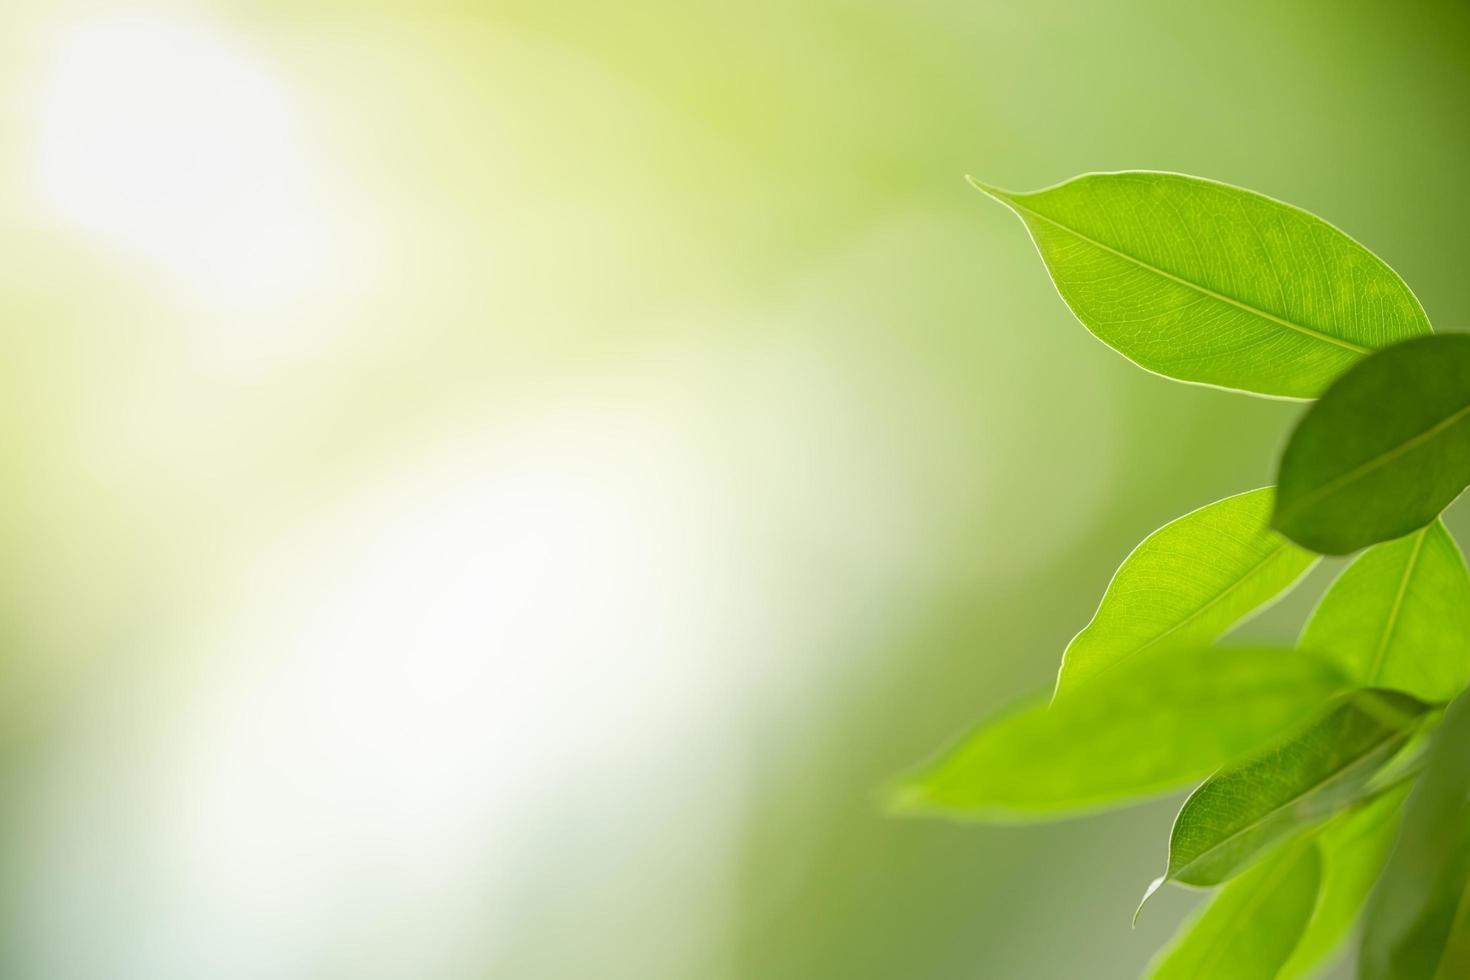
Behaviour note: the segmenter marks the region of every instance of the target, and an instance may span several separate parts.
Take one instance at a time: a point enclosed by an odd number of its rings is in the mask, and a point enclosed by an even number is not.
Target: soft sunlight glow
[[[677,498],[690,476],[681,456],[647,420],[574,416],[546,420],[507,440],[469,441],[350,509],[325,538],[311,537],[263,572],[269,610],[228,628],[248,640],[179,731],[192,733],[192,762],[183,764],[191,797],[171,838],[198,928],[234,950],[235,969],[292,934],[291,920],[317,924],[300,939],[315,945],[321,935],[352,936],[351,943],[445,977],[464,970],[443,952],[507,941],[515,909],[498,904],[495,893],[524,872],[521,855],[553,806],[602,815],[579,834],[616,823],[628,803],[605,795],[648,779],[639,769],[659,743],[699,729],[716,679],[692,655],[712,638],[698,635],[700,563],[688,503]],[[378,976],[378,963],[343,963],[343,975]],[[240,911],[270,927],[255,935],[235,922]],[[254,975],[288,975],[285,963],[266,960]],[[366,893],[342,885],[365,874],[380,881]],[[721,848],[703,846],[702,864],[724,860]],[[298,948],[299,961],[318,959],[323,951]],[[396,936],[397,950],[378,947],[384,933]],[[405,950],[403,935],[421,936],[422,946]],[[582,888],[601,877],[594,863]]]
[[[38,90],[36,158],[41,204],[55,217],[103,242],[156,263],[201,299],[217,308],[255,310],[292,300],[322,274],[330,251],[326,224],[315,200],[284,89],[239,41],[199,25],[150,17],[107,18],[70,27],[57,35]]]
[[[100,879],[130,881],[126,905],[107,912],[126,923],[106,955],[113,976],[239,978],[466,976],[473,967],[455,958],[486,953],[606,898],[636,854],[645,879],[671,878],[648,895],[658,907],[621,902],[618,913],[578,927],[582,941],[612,950],[657,922],[674,937],[666,949],[626,949],[640,977],[688,975],[656,964],[700,936],[729,888],[727,842],[740,811],[728,753],[734,712],[731,662],[708,654],[727,630],[710,601],[730,588],[721,548],[708,538],[699,490],[710,478],[667,426],[646,416],[574,411],[459,443],[405,468],[289,538],[258,564],[239,604],[208,638],[186,701],[150,738],[152,816],[133,826],[125,813],[113,813],[111,827],[134,826],[132,843],[96,852],[72,842],[53,854],[48,889],[61,909],[84,907]],[[542,872],[533,856],[547,848],[580,853],[545,906],[506,900]],[[90,812],[90,805],[73,799],[60,809]]]
[[[909,597],[927,584],[913,556],[933,554],[936,536],[911,520],[871,438],[895,412],[802,344],[672,349],[598,372],[493,419],[430,433],[303,512],[233,569],[154,673],[108,671],[109,682],[70,714],[76,727],[46,766],[46,783],[26,793],[24,963],[46,964],[52,975],[158,980],[385,980],[496,975],[672,979],[700,975],[739,903],[741,843],[763,731],[864,656]],[[747,506],[757,487],[768,496],[759,513]],[[73,941],[84,920],[95,941]]]

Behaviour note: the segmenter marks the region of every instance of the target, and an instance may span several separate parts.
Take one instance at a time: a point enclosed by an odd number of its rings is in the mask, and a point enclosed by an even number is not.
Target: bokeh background
[[[1140,371],[1089,337],[1060,304],[1018,221],[963,185],[963,173],[1026,190],[1085,171],[1141,167],[1192,172],[1255,188],[1323,214],[1384,256],[1415,288],[1440,330],[1467,323],[1465,227],[1470,226],[1470,14],[1455,3],[869,0],[130,3],[6,0],[0,32],[0,976],[25,980],[396,980],[403,978],[1116,979],[1134,976],[1194,901],[1180,892],[1127,926],[1142,886],[1160,869],[1173,801],[1048,828],[996,829],[885,817],[877,802],[882,784],[1009,699],[1044,686],[1123,555],[1164,520],[1266,481],[1297,406],[1174,384]],[[1289,640],[1329,569],[1245,631]]]

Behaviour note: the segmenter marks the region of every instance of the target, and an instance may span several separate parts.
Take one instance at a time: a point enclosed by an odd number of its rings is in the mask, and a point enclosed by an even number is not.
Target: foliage
[[[1339,230],[1312,215],[1249,191],[1179,174],[1131,172],[1087,175],[1036,193],[1014,193],[976,184],[1022,217],[1064,301],[1090,332],[1139,365],[1170,378],[1270,396],[1314,398],[1281,454],[1278,485],[1227,497],[1167,524],[1140,544],[1118,569],[1093,619],[1066,647],[1053,699],[1035,698],[985,723],[895,789],[895,807],[992,822],[1052,820],[1134,802],[1200,781],[1175,820],[1166,871],[1144,895],[1170,882],[1217,892],[1148,967],[1150,978],[1299,978],[1330,965],[1361,918],[1360,973],[1371,980],[1431,980],[1470,976],[1470,694],[1460,694],[1470,676],[1470,571],[1439,515],[1470,483],[1470,336],[1436,336],[1412,292],[1387,265]],[[1293,587],[1321,556],[1362,551],[1320,600],[1295,649],[1245,649],[1216,645],[1225,632]]]
[[[1032,702],[981,727],[932,769],[900,788],[894,804],[917,809],[937,808],[994,819],[1030,819],[1097,809],[1178,790],[1231,760],[1273,743],[1348,687],[1347,680],[1326,659],[1279,649],[1211,649],[1200,647],[1180,651],[1160,650],[1124,664],[1056,703]]]
[[[1348,370],[1307,413],[1293,433],[1281,460],[1275,526],[1303,545],[1327,554],[1346,554],[1378,542],[1400,537],[1428,524],[1470,483],[1470,336],[1423,337],[1385,350]]]
[[[1305,398],[1318,396],[1338,375],[1377,348],[1432,332],[1427,317],[1411,291],[1387,265],[1343,233],[1308,213],[1254,193],[1206,180],[1163,173],[1091,174],[1035,193],[1019,194],[976,185],[1013,209],[1027,225],[1061,295],[1081,322],[1103,341],[1143,367],[1172,378],[1269,395]]]

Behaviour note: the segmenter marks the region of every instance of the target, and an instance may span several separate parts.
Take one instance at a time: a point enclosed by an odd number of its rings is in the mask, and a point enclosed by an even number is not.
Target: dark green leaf
[[[1349,677],[1365,686],[1394,688],[1430,701],[1447,701],[1470,679],[1470,576],[1458,547],[1440,520],[1406,537],[1377,545],[1357,557],[1326,593],[1304,631],[1300,645],[1335,660]]]
[[[1396,846],[1369,906],[1360,957],[1361,976],[1366,980],[1458,980],[1470,975],[1470,922],[1466,921],[1470,899],[1470,694],[1461,694],[1451,705],[1434,736],[1425,768],[1407,801]]]
[[[1292,586],[1317,560],[1316,556],[1301,549],[1267,527],[1275,491],[1268,487],[1229,497],[1183,516],[1152,533],[1130,554],[1114,576],[1092,621],[1067,646],[1056,689],[1059,698],[1089,679],[1151,649],[1202,645],[1213,641],[1234,624]]]
[[[1279,849],[1255,867],[1220,890],[1198,916],[1189,921],[1150,966],[1146,976],[1154,980],[1269,980],[1289,958],[1313,912],[1323,868],[1315,842],[1303,839]]]
[[[1276,740],[1312,717],[1343,684],[1339,671],[1322,658],[1292,650],[1207,648],[1157,652],[1134,658],[1049,706],[1043,698],[1032,700],[987,723],[897,789],[893,802],[898,809],[938,811],[1003,822],[1046,820],[1096,810],[1179,789],[1223,765]]]
[[[1362,689],[1347,696],[1310,727],[1248,761],[1222,770],[1199,787],[1183,805],[1171,833],[1168,867],[1164,879],[1199,886],[1216,885],[1232,877],[1278,841],[1368,796],[1372,776],[1411,739],[1428,706],[1400,692]]]
[[[1470,482],[1470,335],[1450,335],[1415,339],[1373,354],[1341,377],[1304,416],[1293,433],[1281,460],[1274,526],[1305,547],[1327,554],[1342,554],[1408,534],[1430,523]]]
[[[1277,396],[1312,398],[1368,351],[1431,331],[1428,321],[1413,293],[1387,265],[1339,230],[1312,215],[1259,194],[1204,179],[1158,172],[1089,174],[1035,193],[1016,193],[975,185],[1014,210],[1025,222],[1060,293],[1079,320],[1102,341],[1145,368],[1176,379]]]

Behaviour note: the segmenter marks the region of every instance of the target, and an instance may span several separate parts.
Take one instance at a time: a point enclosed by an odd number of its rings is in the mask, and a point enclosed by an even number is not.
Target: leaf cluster
[[[1214,894],[1149,965],[1147,977],[1260,979],[1309,977],[1327,968],[1357,933],[1359,974],[1368,980],[1441,980],[1470,977],[1470,693],[1470,571],[1440,515],[1470,483],[1470,336],[1436,335],[1412,291],[1385,263],[1341,231],[1311,214],[1250,191],[1180,174],[1129,172],[1087,175],[1035,193],[1014,193],[976,184],[1023,220],[1062,298],[1089,332],[1138,365],[1169,378],[1264,396],[1311,400],[1280,455],[1277,484],[1224,498],[1162,526],[1127,556],[1108,585],[1095,615],[1064,650],[1055,689],[992,717],[893,790],[894,808],[999,823],[1044,822],[1126,805],[1192,786],[1171,831],[1166,866],[1144,895],[1168,885],[1210,889]],[[1357,553],[1321,599],[1294,647],[1244,648],[1219,643],[1228,631],[1290,590],[1323,556]]]

